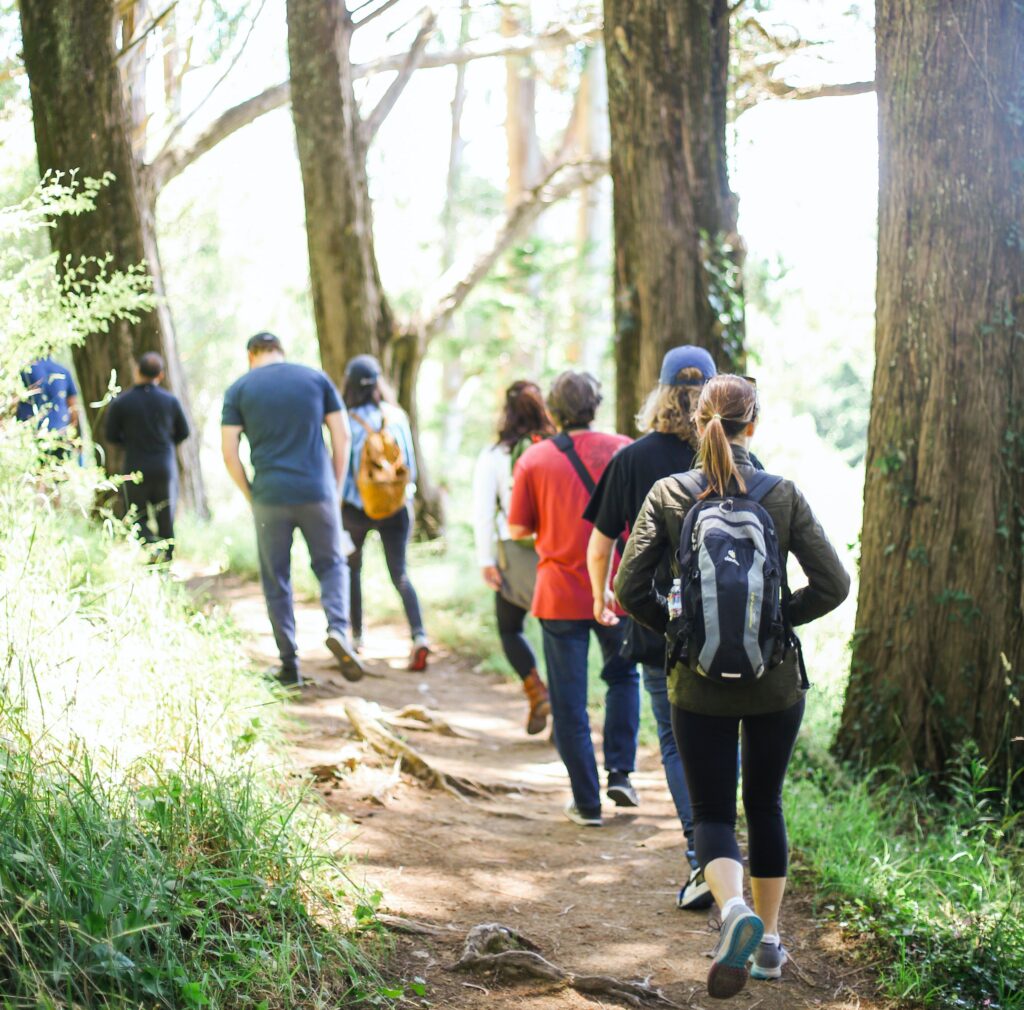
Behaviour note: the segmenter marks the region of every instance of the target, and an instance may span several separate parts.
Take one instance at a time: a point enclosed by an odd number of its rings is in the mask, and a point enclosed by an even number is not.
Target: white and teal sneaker
[[[714,953],[707,980],[708,994],[715,998],[728,998],[737,994],[745,987],[749,974],[749,961],[759,946],[764,930],[763,922],[746,904],[739,904],[732,908],[722,924],[720,939]]]

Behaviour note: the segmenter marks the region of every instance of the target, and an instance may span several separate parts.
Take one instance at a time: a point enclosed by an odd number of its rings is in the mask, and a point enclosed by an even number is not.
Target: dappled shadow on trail
[[[550,1010],[610,1005],[551,982],[459,974],[449,971],[471,926],[497,920],[533,939],[548,959],[572,971],[651,980],[678,1006],[773,1010],[874,1008],[870,989],[871,965],[854,960],[838,931],[814,919],[807,896],[793,895],[784,909],[783,937],[795,960],[780,983],[753,982],[728,1004],[708,998],[704,983],[715,936],[707,913],[682,913],[674,905],[685,871],[682,838],[655,750],[643,748],[635,781],[643,799],[639,810],[617,813],[609,807],[603,829],[578,829],[560,812],[569,796],[564,770],[546,737],[527,738],[521,724],[526,709],[518,683],[475,671],[472,661],[440,652],[424,674],[405,670],[408,642],[399,628],[371,628],[365,656],[371,675],[352,685],[339,676],[322,644],[323,616],[316,607],[300,604],[297,615],[306,685],[289,706],[296,773],[310,776],[327,809],[338,818],[334,843],[355,860],[350,874],[381,893],[383,911],[440,927],[438,935],[398,935],[392,968],[399,979],[424,979],[428,1004],[435,1007]],[[378,704],[385,717],[411,705],[423,706],[449,725],[457,736],[402,727],[401,736],[442,771],[500,789],[489,799],[466,801],[428,788],[354,736],[343,705],[354,697]],[[254,655],[269,666],[274,655],[258,586],[225,578],[215,591],[249,637]],[[411,993],[402,1006],[422,1005]]]

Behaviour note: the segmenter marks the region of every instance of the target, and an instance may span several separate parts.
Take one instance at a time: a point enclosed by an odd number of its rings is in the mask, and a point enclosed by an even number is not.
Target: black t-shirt
[[[189,428],[179,401],[175,396],[153,383],[141,383],[119,395],[109,406],[106,421],[106,431],[109,441],[125,447],[125,471],[129,473],[139,470],[146,476],[170,475],[176,472],[175,446],[189,436]]]
[[[691,446],[676,435],[657,432],[650,432],[617,452],[603,473],[582,518],[592,523],[607,538],[616,539],[633,525],[649,492],[658,480],[674,474],[688,471],[694,467],[695,453]]]

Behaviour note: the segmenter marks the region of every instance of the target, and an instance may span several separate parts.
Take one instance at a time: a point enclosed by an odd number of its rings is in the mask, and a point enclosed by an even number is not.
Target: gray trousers
[[[312,569],[320,584],[321,602],[327,618],[327,628],[347,635],[349,628],[349,578],[347,562],[340,548],[340,510],[334,498],[320,502],[291,505],[253,504],[262,585],[269,617],[282,665],[288,669],[298,669],[295,623],[291,578],[291,550],[295,529],[300,531],[308,547]]]

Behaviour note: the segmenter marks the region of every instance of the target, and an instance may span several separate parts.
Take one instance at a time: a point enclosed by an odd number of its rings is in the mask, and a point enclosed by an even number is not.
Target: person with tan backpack
[[[351,461],[343,493],[342,522],[355,547],[349,558],[353,642],[357,651],[362,649],[363,627],[361,572],[363,547],[369,532],[375,529],[380,537],[390,578],[401,598],[414,642],[408,668],[417,672],[426,669],[430,649],[416,592],[407,574],[406,550],[412,526],[411,499],[415,487],[416,463],[408,417],[394,401],[393,395],[383,379],[378,361],[370,355],[358,355],[346,367],[343,398],[349,413],[352,434]]]

